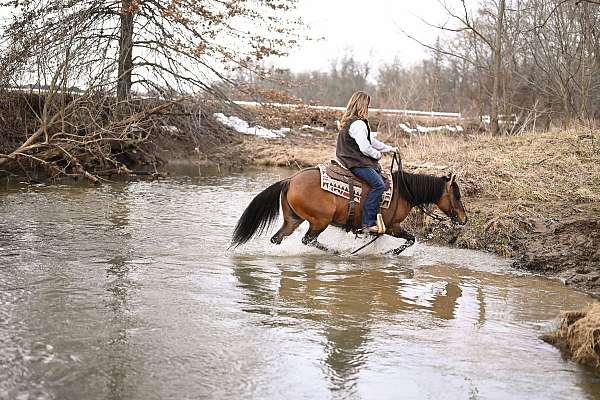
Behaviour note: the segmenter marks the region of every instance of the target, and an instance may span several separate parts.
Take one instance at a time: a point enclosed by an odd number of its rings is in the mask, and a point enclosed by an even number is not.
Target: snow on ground
[[[159,127],[164,131],[171,133],[176,133],[179,131],[178,127],[170,125],[167,125]]]
[[[299,129],[304,130],[313,130],[321,132],[325,132],[325,128],[323,127],[315,127],[308,125],[304,125]]]
[[[286,133],[290,132],[290,128],[281,128],[276,130],[263,127],[259,125],[252,126],[246,121],[236,116],[227,116],[222,113],[215,113],[214,116],[220,123],[234,130],[239,133],[257,136],[270,139],[281,138],[285,137]],[[405,133],[427,133],[443,131],[454,132],[463,132],[464,128],[459,125],[447,125],[431,127],[422,126],[417,124],[414,129],[405,123],[400,123],[399,126]],[[303,125],[300,129],[306,132],[315,131],[325,132],[324,127],[316,127],[308,125]],[[377,137],[377,132],[371,132],[373,137]],[[309,132],[302,135],[305,136],[312,136]]]
[[[451,132],[460,132],[465,131],[463,127],[459,125],[452,126],[448,125],[432,127],[426,127],[416,124],[416,128],[412,128],[408,126],[408,125],[404,123],[400,123],[400,127],[404,132],[409,133],[425,133],[436,132],[444,130]]]
[[[233,115],[228,117],[222,113],[214,113],[213,115],[217,121],[239,133],[257,136],[272,139],[285,137],[290,130],[290,128],[281,128],[277,130],[268,129],[259,125],[254,126],[250,126],[249,123],[242,119]]]

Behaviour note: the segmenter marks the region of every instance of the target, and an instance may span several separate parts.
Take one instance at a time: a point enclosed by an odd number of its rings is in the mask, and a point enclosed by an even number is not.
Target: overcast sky
[[[409,65],[422,59],[426,53],[425,49],[402,33],[402,29],[426,42],[433,43],[440,32],[424,24],[421,18],[433,23],[443,23],[448,20],[438,0],[299,0],[298,11],[309,27],[310,34],[316,37],[324,37],[324,40],[303,43],[298,49],[293,50],[288,58],[274,61],[275,65],[291,69],[295,71],[325,69],[329,66],[332,59],[339,58],[351,50],[355,56],[362,61],[369,60],[375,66],[385,62],[392,62],[396,56],[403,64]],[[460,5],[460,0],[447,0],[449,4]]]
[[[449,21],[439,1],[446,1],[450,7],[460,7],[462,0],[298,0],[297,12],[307,25],[308,32],[312,37],[324,39],[305,42],[293,50],[288,58],[269,60],[276,66],[297,71],[328,69],[332,60],[340,58],[346,54],[353,54],[359,61],[369,61],[373,70],[383,62],[392,62],[395,58],[405,65],[410,65],[420,60],[430,52],[402,33],[402,29],[426,43],[434,43],[440,32],[426,25],[420,18],[432,23],[441,24]],[[8,15],[5,9],[0,8],[0,21]],[[475,5],[478,0],[467,0],[467,4]]]

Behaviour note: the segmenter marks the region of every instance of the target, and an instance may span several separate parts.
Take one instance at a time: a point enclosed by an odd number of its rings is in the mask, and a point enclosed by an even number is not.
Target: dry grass
[[[490,250],[503,255],[514,255],[520,248],[521,242],[529,233],[543,229],[552,222],[578,210],[578,206],[600,202],[600,133],[582,129],[565,130],[518,136],[458,135],[429,134],[425,135],[398,136],[395,140],[401,151],[406,168],[432,174],[457,173],[471,222],[460,232],[449,235],[444,230],[436,232],[426,219],[422,225],[426,234],[433,234],[434,238],[451,241],[462,247]],[[393,137],[387,137],[388,142],[394,141]]]
[[[565,351],[567,355],[575,361],[596,368],[600,367],[600,303],[595,303],[582,310],[564,312],[560,317],[560,326],[554,331],[544,336],[543,339]]]
[[[469,191],[485,197],[501,199],[509,199],[528,202],[569,201],[577,202],[600,201],[600,135],[597,131],[594,137],[590,131],[573,130],[557,131],[538,134],[529,134],[521,136],[495,137],[480,135],[469,135],[460,137],[443,135],[425,135],[402,138],[398,141],[402,149],[403,158],[413,163],[422,163],[431,162],[448,166],[454,172],[459,174]]]

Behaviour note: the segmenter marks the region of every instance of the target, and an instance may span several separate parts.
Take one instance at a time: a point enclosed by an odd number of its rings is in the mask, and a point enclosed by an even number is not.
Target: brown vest
[[[354,117],[346,126],[342,127],[338,136],[336,148],[336,158],[348,169],[356,167],[369,167],[374,168],[379,171],[380,167],[377,160],[362,153],[355,139],[350,136],[349,131],[350,125],[355,121],[360,119]],[[367,137],[369,142],[371,142],[371,131],[367,120],[363,120],[367,126],[368,135]]]

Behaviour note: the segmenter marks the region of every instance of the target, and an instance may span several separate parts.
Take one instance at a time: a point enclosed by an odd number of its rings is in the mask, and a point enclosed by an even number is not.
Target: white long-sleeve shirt
[[[368,135],[368,129],[366,123],[361,120],[356,120],[349,126],[349,134],[357,143],[361,152],[367,156],[379,160],[383,153],[392,151],[393,147],[387,145],[373,137],[374,135],[372,131],[371,136],[371,141],[369,144]]]

